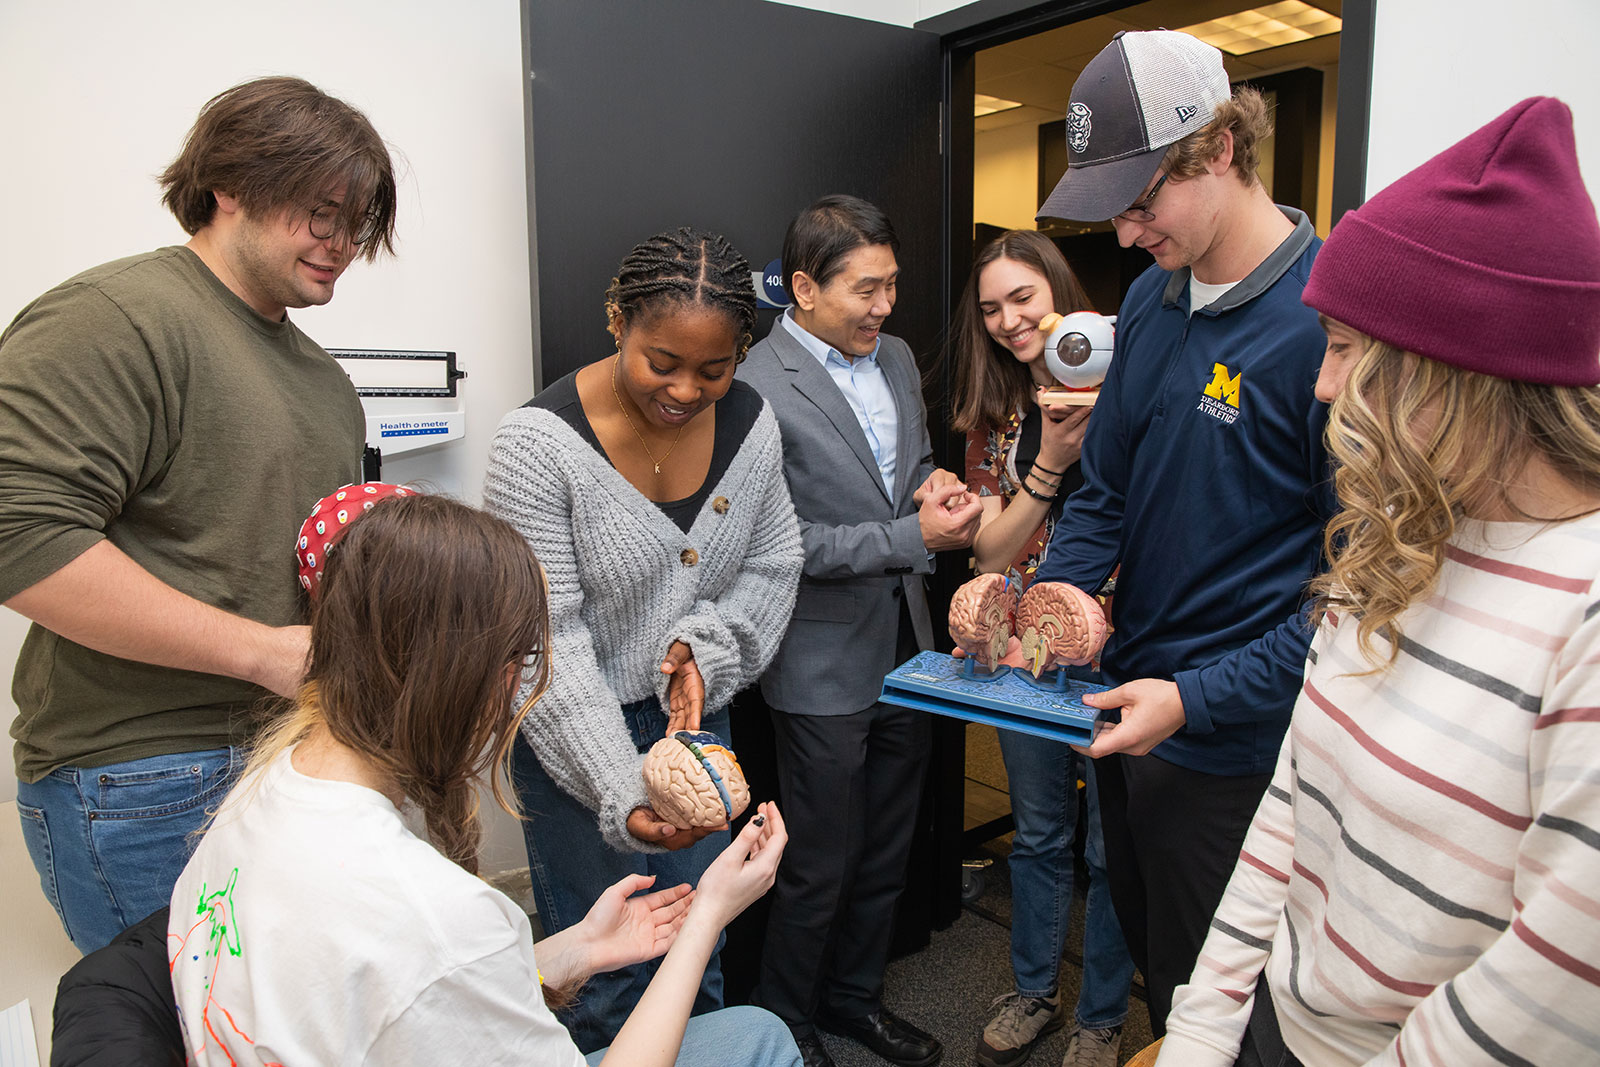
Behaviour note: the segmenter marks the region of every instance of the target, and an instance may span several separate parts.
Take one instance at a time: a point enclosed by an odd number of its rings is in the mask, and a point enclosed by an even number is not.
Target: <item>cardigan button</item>
[[[685,548],[680,554],[680,559],[683,565],[687,567],[691,567],[697,564],[699,557],[698,552],[693,548]]]
[[[724,514],[729,510],[730,504],[727,498],[722,496],[718,496],[713,500],[712,505],[713,511],[719,515]]]

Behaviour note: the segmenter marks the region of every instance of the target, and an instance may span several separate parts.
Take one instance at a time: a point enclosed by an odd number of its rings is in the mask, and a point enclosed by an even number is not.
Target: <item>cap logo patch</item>
[[[1072,102],[1068,109],[1066,137],[1069,148],[1073,151],[1080,154],[1087,151],[1090,135],[1092,131],[1091,110],[1087,105],[1077,102]]]
[[[1181,105],[1174,108],[1180,123],[1185,123],[1196,114],[1198,109],[1192,105]]]

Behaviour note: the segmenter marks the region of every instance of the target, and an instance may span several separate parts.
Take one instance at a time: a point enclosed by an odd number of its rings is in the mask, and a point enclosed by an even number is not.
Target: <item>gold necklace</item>
[[[654,456],[640,431],[632,421],[621,399],[617,384],[617,376],[621,357],[620,348],[615,359],[611,381],[612,390],[620,411],[654,466],[654,473],[658,475],[662,473],[660,464],[667,459],[681,437],[684,427],[680,425],[677,435],[659,460]]]

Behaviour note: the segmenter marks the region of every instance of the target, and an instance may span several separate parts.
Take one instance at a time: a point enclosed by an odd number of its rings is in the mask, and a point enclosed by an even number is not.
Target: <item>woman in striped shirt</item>
[[[1190,982],[1177,991],[1159,1064],[1505,1064],[1594,1062],[1600,1045],[1600,657],[1600,226],[1578,170],[1569,110],[1550,98],[1527,100],[1342,217],[1316,262],[1303,299],[1321,313],[1329,341],[1316,395],[1333,402],[1328,429],[1342,511],[1326,532],[1330,570],[1317,581],[1318,624],[1288,739]]]

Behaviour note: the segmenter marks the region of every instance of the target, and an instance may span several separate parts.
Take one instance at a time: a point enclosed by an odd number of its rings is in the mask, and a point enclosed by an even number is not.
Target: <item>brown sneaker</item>
[[[1122,1026],[1094,1029],[1075,1026],[1061,1067],[1117,1067],[1122,1033]]]
[[[976,1062],[983,1067],[1014,1067],[1027,1059],[1038,1039],[1061,1028],[1065,1021],[1060,1009],[1059,993],[1049,998],[1025,997],[1014,991],[996,998],[991,1006],[995,1014],[982,1033],[975,1054]]]

